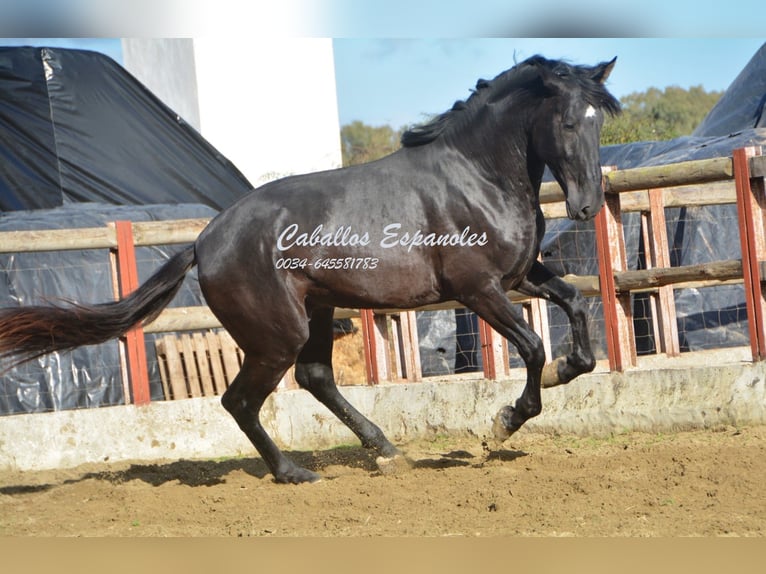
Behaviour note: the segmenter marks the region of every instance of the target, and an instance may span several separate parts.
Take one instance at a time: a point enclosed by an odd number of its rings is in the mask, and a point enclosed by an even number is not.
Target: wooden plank
[[[135,245],[140,246],[165,245],[189,243],[196,241],[197,237],[210,221],[206,218],[199,218],[195,219],[184,219],[180,220],[135,222],[133,224],[135,239]]]
[[[227,383],[221,351],[220,340],[217,334],[211,331],[204,333],[204,338],[210,364],[215,395],[222,395],[225,391],[227,387]]]
[[[202,396],[214,396],[215,392],[213,383],[211,366],[208,354],[208,346],[202,333],[194,332],[191,337],[198,370],[201,392]]]
[[[388,326],[389,318],[385,315],[378,314],[368,309],[360,310],[361,324],[364,342],[364,352],[367,378],[368,384],[377,384],[383,381],[392,381],[398,371],[395,363],[398,353],[391,353],[391,347],[395,342],[390,333]]]
[[[104,248],[117,248],[117,238],[115,228],[106,226],[97,228],[9,231],[0,233],[0,253],[14,253],[48,251],[59,251]]]
[[[479,317],[478,324],[480,347],[482,358],[482,365],[484,377],[489,380],[497,380],[498,376],[496,356],[495,353],[496,347],[494,344],[494,332],[491,326],[483,319]]]
[[[218,333],[208,332],[179,335],[167,335],[157,340],[156,346],[166,398],[171,399],[220,395],[226,390],[229,379],[228,370],[232,379],[237,373],[241,364],[240,351],[230,336],[224,332]]]
[[[171,335],[167,335],[163,339],[165,343],[165,359],[168,367],[169,389],[169,394],[165,396],[167,400],[175,400],[189,397],[186,382],[186,378],[181,357],[179,350],[179,345],[180,341],[175,337]]]
[[[546,359],[549,363],[553,359],[551,346],[549,322],[548,318],[547,301],[543,299],[533,298],[523,304],[523,311],[526,319],[531,328],[539,335],[543,342]]]
[[[737,259],[669,268],[657,268],[642,270],[634,270],[614,272],[615,289],[621,293],[631,291],[654,289],[671,284],[683,285],[688,283],[706,281],[711,286],[721,282],[742,277],[742,262]]]
[[[479,317],[478,323],[479,331],[480,347],[482,358],[483,376],[489,380],[497,380],[501,375],[503,370],[498,368],[499,359],[503,356],[498,357],[496,339],[499,335],[487,322]]]
[[[656,342],[656,346],[657,352],[660,352],[662,333],[660,327],[659,313],[661,312],[658,299],[658,289],[653,289],[647,292],[648,294],[649,310],[651,318],[653,340]],[[648,269],[654,268],[654,264],[652,259],[651,230],[650,214],[644,212],[640,214],[641,218],[641,238],[643,243],[646,260],[646,265]]]
[[[127,355],[126,342],[123,336],[118,339],[118,349],[121,383],[122,383],[123,397],[124,404],[130,404],[131,400],[130,380],[127,362]],[[112,286],[112,296],[115,301],[120,300],[120,291],[117,252],[114,248],[109,250],[109,258]]]
[[[377,364],[377,358],[376,341],[374,337],[373,314],[368,308],[360,311],[361,323],[361,328],[363,336],[364,347],[363,347],[365,362],[365,372],[368,385],[378,384],[380,382]]]
[[[392,381],[401,381],[406,379],[406,367],[403,362],[403,352],[401,336],[401,332],[400,313],[395,313],[385,317],[379,317],[381,324],[385,320],[386,328],[385,332],[388,338],[388,345],[385,347],[387,351],[386,361],[391,366],[389,380]],[[381,359],[379,354],[379,360]]]
[[[422,374],[418,339],[416,315],[415,311],[404,311],[400,316],[401,337],[403,353],[403,361],[406,377],[408,381],[415,382],[422,380]]]
[[[612,194],[627,191],[668,187],[733,179],[734,173],[731,158],[727,157],[696,160],[664,165],[635,168],[623,170],[615,170],[605,174],[605,193]]]
[[[170,400],[171,395],[170,388],[170,380],[169,367],[167,361],[167,350],[166,352],[167,343],[164,337],[155,341],[155,346],[158,365],[163,391],[164,400]]]
[[[749,164],[750,174],[751,178],[762,178],[766,177],[766,156],[762,155],[762,149],[760,152],[753,155],[749,160]]]
[[[180,335],[182,359],[186,376],[186,381],[188,392],[188,396],[194,398],[202,396],[198,369],[194,354],[194,349],[191,336],[187,334]]]
[[[223,365],[226,377],[227,387],[231,384],[239,372],[240,368],[241,362],[238,356],[238,349],[236,344],[229,334],[225,330],[218,333],[220,345]]]
[[[723,205],[736,203],[736,189],[733,181],[726,180],[699,184],[683,185],[661,189],[666,208],[693,207]],[[650,211],[649,192],[648,188],[636,191],[620,191],[621,213]],[[546,219],[562,219],[567,217],[566,206],[563,201],[549,203],[542,203],[541,208]]]
[[[292,390],[300,388],[295,378],[294,366],[289,368],[278,384],[277,390]]]
[[[650,207],[649,224],[651,236],[650,248],[647,252],[648,263],[653,267],[670,268],[670,260],[669,245],[666,228],[664,199],[661,189],[650,190]],[[658,345],[661,351],[671,357],[680,355],[680,348],[673,286],[669,285],[660,286],[657,298],[657,311],[656,318],[658,323],[660,338]]]
[[[199,330],[220,328],[221,324],[208,307],[177,307],[163,310],[160,314],[153,322],[144,325],[144,332],[149,333],[177,332],[184,331]]]
[[[143,328],[145,333],[157,333],[191,331],[223,328],[221,324],[209,308],[201,306],[176,307],[163,310],[153,322],[145,324]],[[337,309],[333,317],[337,319],[359,317],[359,311],[350,309]]]

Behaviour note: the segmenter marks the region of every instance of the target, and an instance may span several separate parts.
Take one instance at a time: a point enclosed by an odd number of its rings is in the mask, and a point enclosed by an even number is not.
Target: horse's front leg
[[[463,304],[476,313],[516,347],[526,366],[527,376],[525,388],[514,406],[503,406],[495,417],[493,429],[496,439],[503,441],[516,431],[529,419],[539,414],[542,410],[541,395],[541,375],[545,360],[545,353],[542,341],[524,320],[520,311],[514,307],[499,283],[489,285],[485,288],[461,299]]]
[[[567,383],[579,375],[594,370],[596,362],[591,347],[587,326],[587,304],[579,290],[554,274],[540,262],[535,262],[529,273],[517,289],[524,294],[552,301],[564,310],[570,321],[572,336],[572,351],[568,356],[556,358],[543,369],[541,386],[545,388]]]

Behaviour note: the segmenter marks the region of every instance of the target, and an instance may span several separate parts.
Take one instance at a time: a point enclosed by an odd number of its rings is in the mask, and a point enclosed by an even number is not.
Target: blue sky
[[[633,92],[676,85],[686,88],[700,84],[707,90],[725,90],[764,42],[764,39],[720,38],[640,38],[636,39],[540,38],[361,39],[355,38],[334,40],[339,111],[342,124],[358,119],[373,125],[388,124],[396,127],[421,121],[429,114],[439,113],[449,108],[455,100],[467,97],[478,78],[490,79],[519,61],[538,53],[550,58],[564,58],[576,63],[593,64],[618,56],[617,64],[608,82],[608,87],[618,98]]]
[[[387,124],[397,127],[421,122],[430,115],[447,110],[455,100],[466,98],[479,78],[491,78],[521,60],[537,53],[554,58],[564,58],[576,63],[592,64],[618,56],[618,62],[607,86],[618,97],[649,88],[676,85],[686,88],[700,84],[707,90],[725,90],[764,42],[764,38],[565,38],[339,38],[334,40],[339,115],[342,124],[357,120],[373,125]],[[118,40],[108,38],[0,39],[0,45],[19,44],[50,45],[98,50],[120,61],[121,51]]]

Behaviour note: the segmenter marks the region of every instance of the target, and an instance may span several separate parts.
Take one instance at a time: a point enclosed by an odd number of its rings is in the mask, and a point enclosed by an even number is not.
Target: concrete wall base
[[[526,424],[526,430],[600,436],[629,431],[665,432],[722,425],[766,424],[766,362],[751,363],[742,349],[690,354],[678,359],[643,359],[637,368],[621,373],[610,373],[601,364],[594,373],[580,377],[571,384],[543,391],[543,413]],[[141,407],[129,406],[0,417],[0,469],[35,470],[72,467],[89,462],[208,458],[258,455],[216,397],[155,403]],[[373,387],[342,387],[343,394],[360,410],[380,426],[393,442],[401,444],[415,439],[443,433],[469,433],[481,437],[490,436],[491,420],[500,407],[514,402],[524,386],[523,371],[519,370],[512,379],[496,382],[473,379],[456,379],[407,384],[383,384]],[[275,392],[266,403],[261,416],[265,428],[280,446],[288,450],[312,450],[359,443],[354,435],[304,390]]]

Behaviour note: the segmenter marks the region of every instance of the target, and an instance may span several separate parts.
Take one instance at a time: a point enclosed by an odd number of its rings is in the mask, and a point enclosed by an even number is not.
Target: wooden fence
[[[766,193],[764,189],[766,159],[756,147],[734,150],[732,157],[684,162],[665,166],[620,170],[613,168],[604,169],[605,206],[595,219],[599,276],[565,276],[588,297],[602,297],[609,367],[617,372],[635,365],[637,357],[631,307],[631,292],[648,292],[657,350],[671,358],[680,354],[673,289],[743,282],[745,290],[751,354],[754,361],[766,359],[764,324],[766,301],[763,279],[766,275]],[[108,248],[112,252],[115,297],[127,295],[139,285],[134,247],[193,242],[207,223],[204,219],[152,222],[116,222],[103,228],[44,231],[0,232],[0,253]],[[166,398],[222,393],[242,359],[229,339],[199,334],[159,339],[157,346]],[[742,258],[671,268],[665,221],[665,207],[737,204]],[[336,318],[360,317],[367,384],[385,381],[417,381],[422,379],[414,310],[336,310]],[[122,341],[126,395],[135,405],[150,402],[144,334],[204,331],[221,327],[207,307],[166,308],[153,323],[133,328]],[[485,378],[496,379],[509,375],[508,343],[481,320],[479,329]],[[640,212],[648,269],[635,271],[627,268],[622,213]],[[509,298],[522,304],[527,320],[542,337],[550,356],[546,303],[510,291]],[[566,217],[562,191],[556,183],[543,183],[540,202],[547,218]],[[417,308],[423,310],[458,308],[458,304],[448,303]]]

